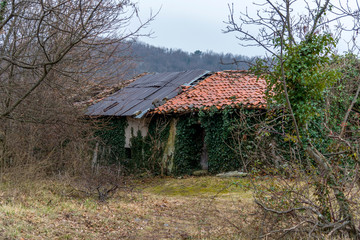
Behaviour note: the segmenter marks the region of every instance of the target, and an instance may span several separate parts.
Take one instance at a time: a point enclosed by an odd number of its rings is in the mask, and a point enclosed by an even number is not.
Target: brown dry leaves
[[[10,239],[191,239],[248,239],[251,229],[246,215],[255,210],[248,193],[235,188],[230,192],[220,194],[216,197],[212,194],[203,194],[187,196],[170,196],[166,194],[153,193],[151,187],[164,184],[164,180],[153,179],[150,183],[138,183],[139,187],[134,192],[120,191],[106,203],[100,203],[96,199],[77,196],[71,192],[66,185],[58,181],[45,181],[13,186],[3,184],[0,191],[0,237]],[[175,184],[181,184],[184,179],[167,179]],[[209,183],[209,176],[204,179]],[[186,180],[188,184],[193,180]],[[200,177],[195,181],[201,181]]]

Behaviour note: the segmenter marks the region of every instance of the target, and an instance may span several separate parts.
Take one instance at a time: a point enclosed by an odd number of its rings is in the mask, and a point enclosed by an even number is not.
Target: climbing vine
[[[197,117],[193,115],[188,116],[183,116],[179,117],[176,128],[175,154],[174,159],[174,174],[178,175],[183,174],[189,174],[193,171],[200,168],[199,163],[201,155],[202,143],[202,134],[199,122]]]
[[[98,156],[102,164],[109,164],[120,163],[126,165],[128,164],[125,161],[125,130],[127,126],[127,122],[125,118],[114,118],[102,123],[106,125],[96,132],[96,136],[98,136],[100,140],[100,144]]]
[[[300,126],[304,126],[307,122],[321,114],[318,110],[322,110],[320,106],[324,98],[325,90],[333,84],[339,77],[339,72],[335,69],[327,67],[330,64],[332,48],[336,46],[336,41],[331,34],[310,35],[306,39],[295,45],[287,44],[284,45],[284,55],[282,59],[273,58],[276,63],[270,72],[265,62],[260,61],[250,70],[259,76],[263,76],[267,82],[267,94],[269,106],[286,105],[286,100],[283,82],[285,80],[287,87],[287,95],[291,104],[296,120]],[[264,75],[264,70],[268,70],[268,74]]]
[[[110,164],[115,163],[121,163],[129,172],[138,173],[148,172],[157,175],[173,174],[178,175],[191,174],[193,171],[201,169],[200,161],[205,148],[207,153],[208,172],[212,173],[216,173],[224,171],[237,170],[249,171],[263,156],[257,155],[259,146],[256,145],[255,140],[259,123],[263,120],[262,116],[264,111],[247,109],[245,108],[236,109],[230,107],[220,110],[214,108],[184,115],[177,117],[176,126],[176,132],[174,146],[174,153],[164,157],[164,152],[169,138],[170,126],[170,120],[164,117],[153,117],[149,124],[148,134],[144,137],[140,131],[131,130],[130,146],[131,154],[130,158],[126,158],[125,149],[125,130],[127,124],[125,119],[114,119],[108,122],[106,128],[97,133],[102,140],[103,146],[101,153],[102,159],[106,159],[106,163]],[[170,156],[170,160],[165,158]]]
[[[240,169],[246,171],[246,167],[250,167],[250,161],[254,159],[250,155],[251,151],[256,147],[254,143],[255,133],[253,124],[257,120],[254,116],[261,117],[265,114],[260,114],[255,110],[248,110],[243,108],[239,109],[229,107],[221,110],[212,107],[210,110],[203,110],[197,113],[179,117],[177,126],[174,163],[175,167],[175,174],[190,174],[195,170],[200,169],[200,163],[201,155],[205,145],[207,150],[208,164],[208,171],[211,173],[216,173],[224,171],[238,170]]]
[[[329,129],[330,128],[337,132],[341,132],[341,126],[339,116],[344,116],[346,112],[348,107],[353,99],[356,92],[360,74],[360,61],[358,57],[354,54],[349,53],[343,56],[335,56],[331,63],[330,67],[334,69],[338,69],[341,74],[341,78],[338,78],[332,87],[326,91],[325,118],[325,123],[329,125]],[[354,126],[359,125],[355,122],[358,121],[358,116],[356,115],[360,113],[360,98],[358,98],[353,108],[352,115],[349,119],[349,122]],[[354,131],[355,133],[357,129],[349,129]]]
[[[256,130],[253,125],[255,120],[256,110],[251,110],[239,107],[238,109],[228,107],[221,110],[214,108],[209,111],[201,111],[199,115],[202,127],[205,129],[205,142],[208,148],[209,164],[209,172],[213,173],[234,170],[240,170],[247,171],[251,160],[249,153],[256,147],[254,143],[255,131]]]
[[[135,136],[134,131],[132,127],[131,132],[131,136],[132,136],[130,140],[131,159],[129,162],[132,164],[129,164],[132,170],[135,171],[140,171],[145,168],[145,161],[144,146],[145,142],[141,132],[142,131],[138,130]]]
[[[139,130],[136,135],[135,135],[132,129],[132,138],[130,139],[131,155],[130,165],[133,172],[142,172],[147,171],[153,174],[158,175],[158,174],[162,175],[166,173],[166,166],[164,166],[161,160],[165,145],[169,135],[169,120],[165,118],[161,117],[154,117],[149,124],[148,134],[144,137]]]
[[[233,145],[230,140],[232,127],[232,121],[231,117],[232,113],[229,111],[224,111],[220,112],[215,108],[206,112],[202,110],[199,114],[201,125],[205,131],[205,143],[207,147],[209,160],[208,161],[209,167],[208,171],[213,173],[218,172],[238,169],[240,166],[240,162],[236,154],[232,149]]]

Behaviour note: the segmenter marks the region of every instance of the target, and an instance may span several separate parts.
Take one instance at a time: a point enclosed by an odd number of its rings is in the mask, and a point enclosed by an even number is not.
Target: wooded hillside
[[[248,69],[248,65],[246,62],[251,61],[251,58],[241,55],[234,55],[230,53],[226,54],[219,53],[215,53],[211,51],[202,52],[198,50],[193,53],[189,53],[178,49],[171,49],[159,47],[155,47],[141,42],[135,42],[131,48],[132,56],[134,57],[133,62],[136,67],[131,71],[131,75],[135,75],[144,72],[166,72],[181,71],[195,69],[205,69],[210,71],[231,70],[238,70]],[[231,64],[235,58],[237,61],[237,65]]]

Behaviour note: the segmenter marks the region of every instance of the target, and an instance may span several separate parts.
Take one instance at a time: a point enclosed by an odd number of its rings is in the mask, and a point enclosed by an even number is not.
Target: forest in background
[[[233,123],[224,117],[232,112],[225,109],[219,121],[207,122],[214,129],[220,129],[216,123],[232,132],[228,134],[215,134],[221,142],[230,138],[236,140],[239,161],[250,164],[248,182],[233,181],[233,185],[249,192],[251,199],[228,194],[238,209],[231,209],[232,216],[223,213],[229,209],[230,204],[221,199],[222,207],[210,210],[209,206],[216,206],[214,197],[201,197],[193,202],[185,202],[178,198],[160,198],[147,203],[148,195],[134,195],[131,181],[140,186],[152,181],[155,172],[145,170],[138,175],[128,174],[120,163],[96,164],[97,143],[103,141],[97,133],[104,128],[110,132],[120,127],[110,125],[109,119],[94,119],[84,118],[85,100],[89,88],[98,87],[103,83],[122,82],[131,73],[177,71],[201,68],[216,72],[205,52],[186,53],[179,50],[156,48],[159,53],[147,51],[147,45],[137,53],[132,41],[143,34],[139,31],[153,20],[152,15],[134,31],[127,31],[129,20],[138,17],[138,7],[130,0],[55,0],[51,1],[33,0],[0,0],[0,134],[0,235],[6,239],[63,238],[81,238],[80,233],[90,239],[125,237],[131,238],[138,229],[149,229],[156,234],[163,230],[176,233],[163,237],[170,238],[197,239],[242,238],[243,230],[251,230],[251,238],[276,239],[360,239],[360,157],[360,68],[358,36],[360,28],[360,3],[354,8],[347,2],[342,5],[330,0],[305,1],[297,0],[285,0],[280,3],[270,0],[258,6],[261,13],[254,17],[245,12],[238,19],[237,10],[230,6],[226,32],[235,32],[242,46],[257,45],[267,50],[269,58],[255,60],[250,72],[265,78],[268,84],[266,117],[244,109],[244,114],[235,117]],[[222,58],[220,53],[212,62],[221,69],[240,69],[241,56]],[[352,40],[348,40],[349,54],[342,56],[337,55],[336,47],[341,32],[353,32]],[[203,213],[185,212],[180,206],[197,206],[197,202],[208,205]],[[340,25],[332,32],[328,24],[348,17],[354,24]],[[240,59],[237,66],[223,65],[227,60]],[[249,34],[254,27],[264,26],[256,35]],[[205,225],[204,217],[213,223],[213,219],[222,220],[213,225]],[[170,210],[165,216],[165,222],[159,221],[159,212],[163,213]],[[150,216],[161,225],[145,226],[151,221]],[[182,182],[170,188],[184,190]],[[199,233],[182,227],[195,226]],[[160,133],[150,139],[157,141],[162,138]],[[114,134],[113,140],[120,142],[120,134]],[[141,213],[148,206],[155,210]],[[116,195],[116,190],[124,190],[123,195]],[[123,226],[129,227],[129,234],[123,231]],[[201,186],[220,185],[216,184],[200,183]],[[235,230],[224,236],[230,227]],[[308,7],[300,9],[295,3]],[[113,199],[118,205],[108,204]],[[154,150],[160,149],[156,141]],[[223,236],[216,236],[217,229]],[[155,166],[157,158],[151,158]],[[257,116],[258,121],[249,121]],[[192,154],[183,154],[184,159]],[[174,215],[175,210],[181,214]]]
[[[131,52],[133,69],[129,70],[129,75],[132,76],[145,72],[173,72],[197,69],[203,69],[211,71],[230,70],[244,70],[248,69],[248,62],[253,61],[249,57],[242,55],[236,55],[229,53],[225,54],[221,53],[217,53],[210,51],[202,52],[198,50],[192,53],[186,52],[179,49],[170,49],[162,47],[157,47],[141,42],[134,42],[131,46],[130,50]],[[237,64],[233,64],[235,59]]]

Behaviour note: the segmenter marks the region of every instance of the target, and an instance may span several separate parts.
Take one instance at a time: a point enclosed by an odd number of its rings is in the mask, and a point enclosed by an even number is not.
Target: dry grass
[[[125,189],[119,191],[105,203],[99,202],[93,197],[86,196],[70,187],[69,183],[62,180],[52,180],[21,183],[2,183],[0,189],[0,235],[2,239],[250,239],[256,230],[248,216],[255,210],[250,193],[246,187],[248,183],[246,179],[237,180],[233,179],[220,179],[213,177],[179,179],[169,178],[161,179],[161,178],[138,180],[134,183],[136,188],[131,191]]]

